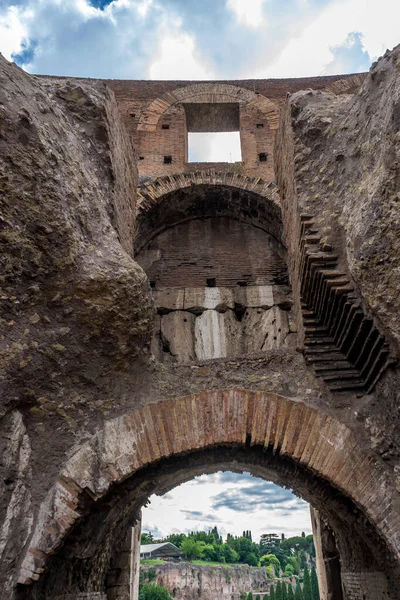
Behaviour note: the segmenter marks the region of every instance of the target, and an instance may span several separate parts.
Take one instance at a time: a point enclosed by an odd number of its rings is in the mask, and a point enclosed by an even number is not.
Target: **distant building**
[[[140,547],[140,559],[170,559],[179,560],[181,556],[181,553],[178,547],[168,541],[163,543],[142,545]]]

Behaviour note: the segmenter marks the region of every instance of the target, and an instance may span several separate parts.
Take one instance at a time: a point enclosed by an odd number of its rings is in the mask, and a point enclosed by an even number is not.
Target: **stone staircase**
[[[350,391],[363,394],[371,391],[382,373],[391,361],[389,347],[383,335],[379,332],[371,318],[364,313],[361,303],[348,276],[338,269],[338,258],[329,244],[322,244],[311,216],[303,214],[301,218],[301,262],[300,266],[302,310],[305,333],[305,356],[307,361],[313,365],[317,376],[322,377],[330,389],[337,392]]]

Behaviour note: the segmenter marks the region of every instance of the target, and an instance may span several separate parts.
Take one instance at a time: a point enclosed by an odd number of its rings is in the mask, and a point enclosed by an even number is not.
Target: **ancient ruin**
[[[106,81],[32,76],[1,58],[0,64],[1,421],[0,600],[129,600],[130,588],[120,562],[126,547],[126,533],[138,520],[142,506],[153,492],[162,493],[198,474],[224,469],[249,472],[287,487],[312,504],[323,600],[400,600],[400,373],[398,364],[400,333],[399,303],[400,285],[400,46],[373,64],[368,74],[291,80],[257,80],[218,82]],[[189,132],[240,131],[242,162],[233,163],[188,163]]]

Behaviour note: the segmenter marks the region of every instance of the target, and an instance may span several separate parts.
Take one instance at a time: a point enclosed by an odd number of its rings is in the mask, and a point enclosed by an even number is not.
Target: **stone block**
[[[216,358],[231,357],[240,355],[241,345],[241,324],[237,319],[234,313],[229,310],[224,313],[221,313],[214,310],[205,310],[201,316],[197,317],[195,324],[195,348],[196,358],[202,360]]]
[[[201,288],[185,288],[184,310],[215,309],[222,312],[229,308],[233,309],[235,304],[234,295],[234,288],[218,287],[205,287]]]
[[[267,285],[261,286],[253,286],[239,287],[235,289],[234,297],[236,302],[244,306],[253,308],[254,307],[271,308],[274,304],[273,286]]]
[[[284,343],[289,331],[287,313],[275,306],[268,310],[249,308],[246,311],[242,321],[243,333],[243,343],[245,353],[251,353],[263,351],[281,347]]]
[[[155,301],[156,307],[160,309],[173,310],[184,310],[184,302],[185,290],[181,288],[169,288],[162,290],[153,290],[153,296]]]
[[[165,346],[167,346],[169,352],[176,361],[180,363],[184,363],[194,360],[195,356],[194,345],[194,328],[196,316],[191,313],[184,311],[177,311],[166,314],[161,317],[161,335]]]

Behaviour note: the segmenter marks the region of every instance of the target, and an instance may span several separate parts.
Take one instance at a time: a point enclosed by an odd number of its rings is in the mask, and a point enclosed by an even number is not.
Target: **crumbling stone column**
[[[141,512],[140,517],[131,531],[131,542],[130,565],[130,600],[138,600],[139,592],[140,559],[140,550],[141,528]]]
[[[106,600],[138,600],[139,577],[140,563],[140,545],[141,523],[141,514],[134,527],[129,529],[116,555],[107,578],[107,593]]]
[[[310,506],[311,519],[314,543],[316,552],[316,562],[320,599],[321,600],[328,600],[328,588],[326,567],[323,554],[321,530],[321,521],[319,511]]]

